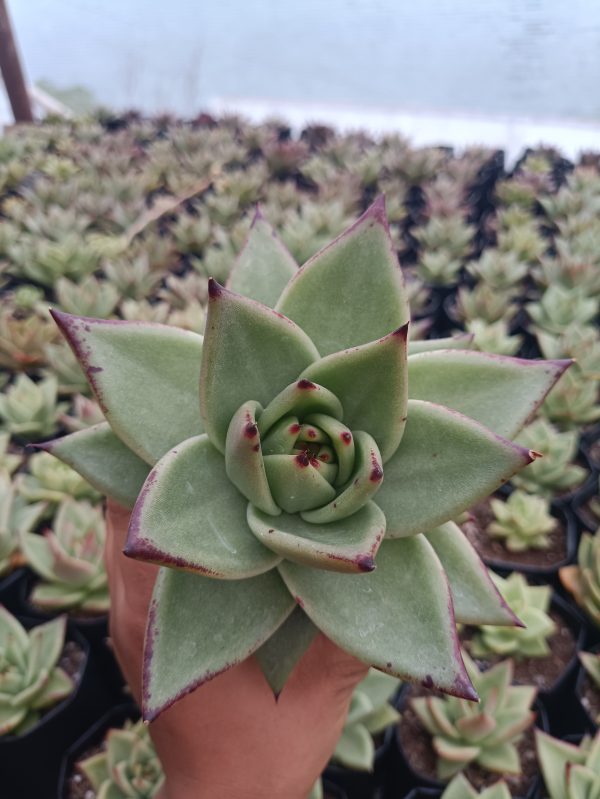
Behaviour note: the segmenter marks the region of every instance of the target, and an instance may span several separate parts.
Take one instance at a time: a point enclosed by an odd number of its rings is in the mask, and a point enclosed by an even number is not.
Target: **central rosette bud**
[[[283,511],[289,514],[300,514],[305,521],[315,524],[322,524],[344,519],[362,508],[377,491],[384,479],[381,456],[375,440],[365,431],[352,431],[343,424],[343,407],[334,393],[308,379],[301,379],[287,387],[263,409],[258,402],[248,401],[239,408],[232,418],[227,433],[225,458],[228,477],[254,507],[267,514],[277,516]]]

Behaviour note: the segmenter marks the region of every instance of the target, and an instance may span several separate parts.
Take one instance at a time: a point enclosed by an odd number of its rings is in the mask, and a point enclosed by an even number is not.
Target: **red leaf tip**
[[[210,277],[208,283],[208,291],[210,299],[216,299],[221,296],[225,288],[219,284],[214,278]]]
[[[391,336],[392,336],[398,339],[406,342],[408,338],[409,324],[409,321],[403,325],[392,332]]]

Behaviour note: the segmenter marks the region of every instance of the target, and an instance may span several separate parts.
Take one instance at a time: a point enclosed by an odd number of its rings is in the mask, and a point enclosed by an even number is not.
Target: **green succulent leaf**
[[[409,394],[410,399],[425,400],[451,408],[481,423],[497,434],[510,438],[517,433],[542,402],[549,391],[570,364],[570,361],[535,361],[512,358],[471,351],[440,350],[411,356],[408,360]]]
[[[384,462],[392,456],[401,441],[406,419],[407,389],[407,340],[408,326],[405,325],[382,339],[329,355],[314,363],[305,370],[302,377],[328,388],[341,402],[344,412],[343,421],[351,429],[368,431],[378,444]]]
[[[198,386],[202,348],[202,336],[169,326],[140,322],[110,321],[71,316],[53,309],[52,315],[72,348],[114,433],[138,456],[151,465],[180,441],[204,432],[198,410]]]
[[[289,676],[316,636],[318,630],[301,608],[297,605],[293,611],[271,637],[256,651],[255,655],[268,682],[276,697],[280,694]]]
[[[396,677],[418,681],[467,698],[476,698],[460,655],[449,588],[441,565],[433,549],[422,535],[382,543],[376,571],[359,577],[312,569],[284,561],[278,568],[288,588],[317,627],[338,645],[364,662]]]
[[[224,459],[212,445],[205,434],[185,441],[165,455],[149,475],[132,514],[125,550],[125,554],[155,563],[223,579],[242,579],[265,572],[278,563],[280,557],[264,547],[250,532],[246,523],[246,501],[226,476]],[[181,490],[185,490],[185,501],[182,502]]]
[[[467,350],[472,349],[474,334],[466,333],[444,338],[410,341],[408,345],[408,355],[410,356],[426,352],[441,350]]]
[[[257,209],[246,241],[236,260],[226,285],[228,289],[270,307],[274,307],[286,285],[296,272],[298,267],[293,257],[271,226],[264,218],[261,212]]]
[[[374,559],[385,532],[385,517],[374,502],[368,502],[354,514],[343,519],[322,525],[317,525],[306,522],[298,515],[283,514],[275,519],[248,504],[248,523],[255,536],[267,547],[289,560],[308,566],[339,572],[359,572],[372,571],[375,567]]]
[[[456,412],[432,403],[409,399],[408,408],[408,419],[401,446],[394,456],[385,466],[385,478],[376,499],[387,519],[386,537],[395,538],[425,532],[457,516],[480,499],[487,496],[533,459],[528,451],[494,434],[477,422]],[[436,478],[433,482],[431,476],[434,468]]]
[[[251,655],[277,630],[293,610],[294,602],[276,571],[238,581],[217,580],[162,567],[157,578],[149,613],[145,642],[142,709],[145,720],[151,720],[181,697]]]
[[[38,446],[74,469],[102,494],[112,498],[125,507],[132,509],[151,468],[120,440],[112,431],[108,423],[102,423]]]
[[[345,727],[335,749],[333,757],[336,761],[349,768],[365,771],[372,771],[375,753],[375,748],[372,736],[366,728],[360,724],[353,724]]]
[[[269,308],[225,289],[214,281],[209,281],[210,294],[200,378],[200,411],[206,431],[214,446],[224,453],[228,426],[234,414],[243,403],[252,400],[265,406],[319,356],[314,344],[296,324]]]
[[[487,569],[475,550],[457,525],[452,522],[448,522],[424,535],[434,549],[441,562],[449,582],[457,621],[461,623],[474,625],[487,624],[499,626],[515,626],[519,621],[505,601],[491,578]]]
[[[401,272],[387,223],[384,198],[380,197],[357,222],[309,260],[294,276],[284,290],[275,308],[297,323],[312,339],[323,356],[351,347],[367,343],[383,337],[407,323],[409,319],[409,309]]]

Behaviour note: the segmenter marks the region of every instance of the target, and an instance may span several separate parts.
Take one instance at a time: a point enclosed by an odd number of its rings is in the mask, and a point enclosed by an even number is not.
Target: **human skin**
[[[365,665],[339,648],[319,633],[294,670],[276,702],[255,658],[251,657],[208,682],[176,703],[151,724],[149,730],[166,775],[166,782],[157,799],[305,799],[327,762],[341,733],[353,690],[368,671]],[[111,596],[110,633],[116,656],[136,700],[140,703],[143,641],[146,619],[157,567],[127,558],[122,553],[128,528],[129,512],[109,499],[107,506],[107,538],[105,555]]]

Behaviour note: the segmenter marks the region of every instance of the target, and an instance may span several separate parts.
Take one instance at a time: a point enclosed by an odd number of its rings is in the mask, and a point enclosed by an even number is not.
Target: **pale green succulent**
[[[104,271],[109,282],[118,292],[119,296],[128,299],[141,300],[153,291],[162,278],[162,272],[152,270],[147,253],[131,259],[124,256],[120,260],[115,259],[105,264]]]
[[[486,788],[479,792],[474,788],[462,774],[457,774],[448,785],[442,794],[441,799],[511,799],[511,794],[505,782],[501,780]]]
[[[516,440],[522,445],[544,456],[536,459],[524,473],[515,476],[512,481],[516,487],[533,494],[550,497],[557,493],[571,490],[582,483],[587,475],[586,469],[572,462],[577,453],[578,435],[575,430],[560,432],[551,424],[543,418],[539,418],[522,430]]]
[[[4,574],[14,567],[22,564],[19,551],[21,534],[33,530],[39,522],[45,510],[45,503],[28,504],[18,493],[7,472],[0,471],[0,575]]]
[[[123,319],[133,322],[144,322],[166,324],[170,313],[170,306],[165,302],[152,303],[144,299],[139,300],[127,299],[121,303],[120,312]]]
[[[587,296],[597,296],[600,292],[600,274],[597,261],[570,255],[563,241],[557,236],[558,247],[564,252],[561,256],[543,258],[533,272],[537,282],[546,287],[554,285],[560,285],[567,289],[580,289]]]
[[[556,632],[556,626],[548,614],[551,598],[551,589],[550,585],[530,586],[522,575],[514,571],[506,580],[492,572],[492,578],[508,606],[523,625],[519,627],[503,628],[491,626],[481,626],[470,642],[470,652],[474,657],[485,658],[491,655],[512,656],[518,658],[543,657],[548,655],[550,651],[547,639]]]
[[[600,656],[598,653],[586,652],[579,652],[579,658],[586,673],[590,678],[597,689],[600,690]],[[600,719],[600,712],[595,719],[597,724]]]
[[[529,222],[531,223],[515,225],[498,232],[497,241],[498,250],[505,253],[512,252],[520,262],[530,263],[535,263],[540,260],[546,251],[548,246],[547,242],[540,234],[536,224],[533,222]]]
[[[470,252],[473,237],[476,231],[473,225],[466,223],[462,212],[450,216],[432,215],[425,225],[415,230],[414,235],[420,243],[424,252],[436,252],[441,251],[447,254],[449,260],[464,260]]]
[[[189,254],[201,256],[212,239],[212,223],[208,216],[204,215],[196,216],[189,214],[183,214],[178,217],[176,222],[171,229],[178,251],[184,254]]]
[[[21,312],[16,308],[13,296],[12,301],[3,297],[3,304],[0,310],[0,367],[16,371],[25,371],[34,369],[45,363],[45,346],[49,343],[56,340],[56,331],[52,329],[51,321],[47,318],[41,318],[37,313]]]
[[[512,292],[491,287],[486,283],[479,283],[472,289],[460,287],[457,294],[456,311],[458,317],[463,320],[482,320],[488,324],[493,323],[501,319],[508,323],[517,311],[517,306],[513,302],[513,296]]]
[[[110,729],[105,737],[104,750],[77,763],[76,767],[86,776],[99,799],[150,799],[158,794],[164,783],[164,774],[146,726],[140,721],[135,724],[128,723],[121,729]]]
[[[598,400],[598,381],[587,377],[578,370],[575,363],[574,368],[565,373],[555,388],[544,401],[540,408],[540,413],[562,429],[572,429],[579,426],[595,422],[600,419],[600,404]]]
[[[475,696],[458,651],[454,616],[466,623],[511,624],[515,622],[461,531],[449,522],[530,462],[534,455],[504,438],[515,435],[568,363],[518,361],[460,349],[424,351],[408,357],[408,304],[381,198],[353,225],[300,269],[264,219],[257,217],[225,288],[210,281],[205,337],[166,326],[74,317],[54,311],[54,317],[86,370],[92,388],[101,401],[107,422],[46,445],[55,455],[77,469],[97,488],[133,510],[125,554],[162,565],[155,589],[147,637],[143,715],[150,720],[196,686],[267,645],[273,657],[262,659],[263,669],[277,693],[307,642],[289,622],[297,604],[306,630],[319,629],[347,651],[379,670],[471,698]]]
[[[71,432],[87,428],[97,424],[103,421],[103,414],[98,404],[93,400],[80,394],[75,394],[73,397],[72,406],[70,414],[64,414],[61,418],[61,423]]]
[[[60,277],[67,277],[75,279],[82,278],[94,272],[99,267],[99,257],[84,236],[76,232],[65,234],[58,242],[32,235],[23,236],[21,241],[10,248],[11,267],[10,271],[18,276],[24,276],[49,287],[53,286]]]
[[[64,647],[66,620],[64,616],[26,631],[15,617],[0,605],[0,735],[22,735],[31,729],[39,720],[44,712],[70,695],[74,689],[74,682],[58,664]]]
[[[528,266],[526,262],[520,261],[514,253],[510,251],[505,252],[494,249],[486,249],[478,260],[469,262],[466,266],[468,272],[490,288],[501,292],[505,292],[514,287],[524,279],[528,271]]]
[[[535,714],[530,708],[536,696],[536,688],[528,685],[512,685],[514,668],[512,660],[503,660],[486,671],[480,672],[475,664],[465,654],[465,661],[472,681],[480,698],[478,705],[453,696],[441,697],[432,696],[413,698],[410,704],[423,725],[432,737],[432,744],[437,757],[437,777],[444,781],[464,770],[471,764],[475,764],[488,771],[511,774],[521,774],[520,759],[516,745],[524,732],[533,724]]]
[[[104,558],[105,525],[101,509],[92,506],[87,502],[68,499],[62,502],[55,517],[52,529],[42,535],[27,533],[21,534],[21,549],[28,564],[42,580],[34,588],[29,600],[36,606],[50,610],[75,610],[93,613],[103,613],[108,611],[110,604]]]
[[[600,794],[600,733],[596,733],[595,737],[584,736],[579,746],[554,738],[540,730],[536,730],[536,743],[538,758],[549,799],[590,799]]]
[[[491,508],[494,515],[494,519],[485,530],[491,537],[501,539],[508,550],[512,552],[521,552],[533,549],[546,549],[550,544],[549,533],[556,529],[557,524],[556,519],[549,513],[549,502],[543,498],[517,489],[511,493],[506,501],[499,499],[491,499]]]
[[[30,457],[28,461],[28,473],[21,473],[16,477],[19,493],[29,501],[45,501],[56,505],[66,498],[98,500],[100,495],[81,475],[64,463],[58,463],[48,452],[39,452]]]
[[[509,356],[515,355],[518,351],[523,341],[523,337],[519,335],[510,335],[508,325],[505,319],[500,319],[495,322],[488,323],[481,319],[476,318],[468,321],[465,326],[468,332],[472,334],[474,346],[479,350],[483,352],[490,352],[498,355]]]
[[[285,215],[281,230],[281,239],[299,265],[304,263],[331,240],[335,236],[343,231],[348,225],[352,218],[339,200],[335,200],[327,203],[318,203],[302,202],[297,211],[288,211]]]
[[[14,453],[10,451],[10,434],[0,432],[0,472],[4,472],[10,475],[19,467],[23,460],[23,455],[18,453]]]
[[[75,393],[90,394],[89,385],[81,368],[70,349],[63,340],[58,342],[46,345],[45,352],[48,368],[45,372],[46,376],[53,375],[58,381],[58,393],[62,395]]]
[[[563,330],[558,337],[541,331],[536,332],[537,340],[544,357],[549,358],[569,357],[576,360],[575,369],[577,375],[596,380],[600,379],[600,335],[597,328],[590,325],[582,325],[574,323]]]
[[[526,305],[527,312],[538,328],[556,335],[560,335],[566,327],[574,323],[581,325],[592,321],[598,314],[599,307],[597,299],[591,297],[581,289],[569,289],[557,284],[552,284],[544,293],[538,302],[530,303]]]
[[[594,535],[586,532],[582,534],[577,553],[577,564],[561,567],[559,574],[564,587],[572,594],[577,602],[598,627],[600,627],[600,527]]]
[[[458,259],[453,258],[448,251],[444,249],[433,251],[424,251],[420,257],[416,267],[416,273],[421,281],[428,284],[435,285],[451,285],[457,281],[463,263]]]
[[[366,678],[355,689],[341,736],[331,759],[349,768],[364,771],[371,771],[374,765],[375,751],[373,736],[384,731],[387,727],[399,720],[400,715],[389,702],[399,687],[400,681],[396,678],[371,668]]]
[[[106,280],[102,281],[93,276],[89,276],[76,283],[63,277],[58,280],[55,287],[56,296],[61,310],[71,313],[106,318],[112,314],[119,300],[119,293],[116,287]]]
[[[57,379],[51,375],[36,383],[24,374],[19,374],[15,380],[0,396],[0,429],[11,434],[34,440],[50,436],[56,431],[59,416],[67,409],[67,403],[57,402]]]

